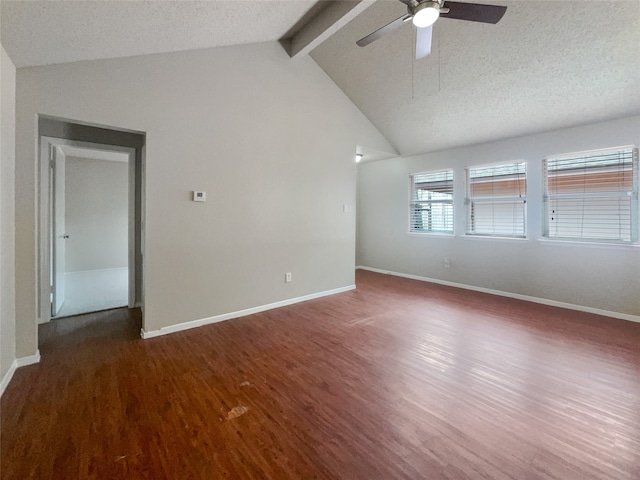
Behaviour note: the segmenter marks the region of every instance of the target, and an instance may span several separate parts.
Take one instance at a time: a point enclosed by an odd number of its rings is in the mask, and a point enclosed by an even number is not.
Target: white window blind
[[[426,232],[453,233],[453,170],[438,171],[414,174],[410,176],[411,184],[410,215],[410,232]]]
[[[520,237],[526,237],[526,162],[512,162],[466,168],[467,192],[466,202],[467,212],[467,234],[474,235]]]
[[[630,146],[621,148],[587,152],[548,158],[543,163],[543,169],[545,192],[545,237],[555,238],[608,241],[633,243],[638,241],[638,149]]]

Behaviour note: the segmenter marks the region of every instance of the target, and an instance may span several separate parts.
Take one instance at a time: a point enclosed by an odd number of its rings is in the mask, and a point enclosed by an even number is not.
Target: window
[[[453,170],[444,170],[411,175],[410,226],[410,232],[424,232],[453,233]]]
[[[504,236],[509,237],[526,237],[526,165],[524,161],[466,168],[467,190],[466,206],[467,210],[467,226],[466,233],[470,235]]]
[[[543,163],[544,186],[545,222],[544,236],[552,238],[626,242],[633,243],[638,241],[638,149],[630,147],[587,152],[548,158]]]

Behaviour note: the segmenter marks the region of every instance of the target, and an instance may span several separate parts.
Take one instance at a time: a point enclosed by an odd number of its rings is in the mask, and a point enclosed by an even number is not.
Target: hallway
[[[74,272],[66,272],[65,277],[66,289],[64,302],[55,318],[59,318],[122,307],[126,307],[128,303],[128,268],[115,268],[110,269]]]

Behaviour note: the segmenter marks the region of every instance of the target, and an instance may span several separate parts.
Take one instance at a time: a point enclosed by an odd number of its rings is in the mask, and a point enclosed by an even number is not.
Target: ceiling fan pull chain
[[[438,30],[437,36],[438,48],[437,46],[438,54],[438,92],[442,91],[441,90],[441,46],[440,39],[441,33],[439,29]]]
[[[415,100],[415,87],[414,89],[415,77],[414,71],[415,65],[415,57],[412,51],[411,60],[411,74],[412,96],[412,100]],[[414,31],[414,39],[413,44],[416,45],[417,33],[417,31]]]

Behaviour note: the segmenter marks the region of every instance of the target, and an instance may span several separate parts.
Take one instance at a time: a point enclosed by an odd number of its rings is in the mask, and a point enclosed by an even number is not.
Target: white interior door
[[[65,300],[65,243],[67,236],[65,230],[65,156],[59,146],[52,146],[51,174],[52,182],[51,188],[52,194],[52,262],[51,260],[52,272],[51,276],[52,282],[52,288],[51,317],[56,316]]]

